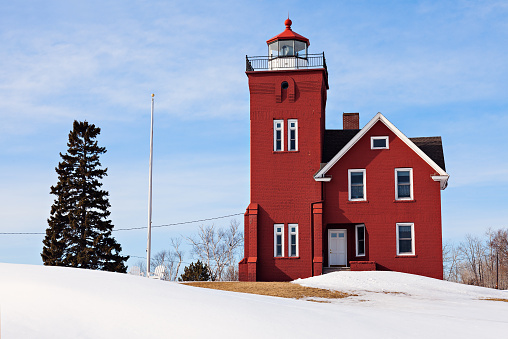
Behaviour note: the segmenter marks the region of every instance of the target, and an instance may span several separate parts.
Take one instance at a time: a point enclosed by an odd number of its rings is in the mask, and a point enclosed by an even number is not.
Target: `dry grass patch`
[[[191,286],[236,292],[272,296],[276,297],[302,299],[309,298],[323,298],[330,299],[345,298],[353,295],[351,294],[323,289],[307,287],[287,282],[188,282],[184,284]]]
[[[508,302],[508,299],[498,298],[485,298],[480,300],[484,300],[497,301],[505,302]]]

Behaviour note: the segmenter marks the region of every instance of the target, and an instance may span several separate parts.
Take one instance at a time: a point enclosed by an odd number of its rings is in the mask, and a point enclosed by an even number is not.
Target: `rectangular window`
[[[415,255],[414,228],[414,224],[410,223],[399,223],[396,225],[397,237],[397,255]]]
[[[374,137],[375,136],[371,137],[371,149],[388,149],[389,147],[389,140],[388,136],[378,136]]]
[[[283,120],[274,120],[274,151],[283,151],[284,136],[283,125]]]
[[[366,200],[366,169],[352,169],[348,170],[349,184],[349,201],[362,201]]]
[[[395,170],[395,190],[396,200],[413,200],[412,169],[410,168],[399,168]]]
[[[356,227],[356,256],[365,256],[365,226],[362,224],[354,226]]]
[[[298,124],[297,119],[289,119],[288,122],[288,151],[297,151],[298,149]]]
[[[288,235],[289,243],[289,256],[292,257],[296,257],[299,255],[298,250],[298,224],[288,224],[289,236]]]
[[[274,224],[274,257],[283,257],[284,255],[284,224]]]

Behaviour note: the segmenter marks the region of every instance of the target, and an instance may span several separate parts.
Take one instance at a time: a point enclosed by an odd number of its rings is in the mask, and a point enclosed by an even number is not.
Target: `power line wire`
[[[173,226],[193,223],[207,221],[226,218],[229,217],[240,215],[244,214],[242,213],[237,213],[235,214],[227,215],[223,216],[204,219],[189,221],[176,223],[161,225],[157,225],[151,227],[153,228],[168,227]],[[146,229],[147,227],[148,226],[145,226],[141,227],[126,228],[120,229],[113,229],[113,231],[128,231],[133,230]]]
[[[210,218],[196,220],[181,222],[168,224],[151,226],[153,228],[158,228],[175,226],[179,225],[188,224],[213,220],[222,219],[234,216],[243,215],[243,213],[238,213],[222,216]],[[0,235],[44,235],[47,233],[41,232],[0,232]],[[124,228],[113,229],[112,231],[127,231],[138,230],[147,229],[147,225],[142,227],[138,227]]]

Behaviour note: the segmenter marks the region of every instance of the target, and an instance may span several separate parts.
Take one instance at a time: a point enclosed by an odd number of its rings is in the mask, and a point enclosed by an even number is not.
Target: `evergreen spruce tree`
[[[100,128],[86,122],[73,121],[73,129],[69,134],[68,149],[66,154],[59,153],[62,160],[55,169],[58,175],[58,181],[56,185],[51,187],[51,194],[57,195],[51,210],[41,255],[45,265],[66,266],[120,272],[126,272],[125,262],[129,257],[120,255],[121,247],[112,236],[113,225],[108,218],[110,214],[109,209],[108,191],[101,190],[102,184],[100,180],[107,175],[107,168],[102,170],[99,156],[107,151],[104,147],[99,147],[96,138],[100,133]]]
[[[179,277],[178,281],[207,281],[211,280],[210,271],[208,265],[203,263],[198,260],[196,263],[192,263],[184,268],[184,273]]]

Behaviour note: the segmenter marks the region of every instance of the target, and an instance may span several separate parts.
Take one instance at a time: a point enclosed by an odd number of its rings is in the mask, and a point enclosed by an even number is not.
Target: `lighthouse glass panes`
[[[274,132],[274,151],[283,151],[283,142],[284,138],[283,127],[283,120],[274,120],[274,128],[273,126]]]
[[[302,58],[307,58],[307,45],[305,42],[294,40],[277,40],[269,44],[269,55],[270,59],[278,57],[289,57],[296,56]]]
[[[297,151],[298,149],[298,126],[297,119],[289,119],[288,122],[288,151]]]

